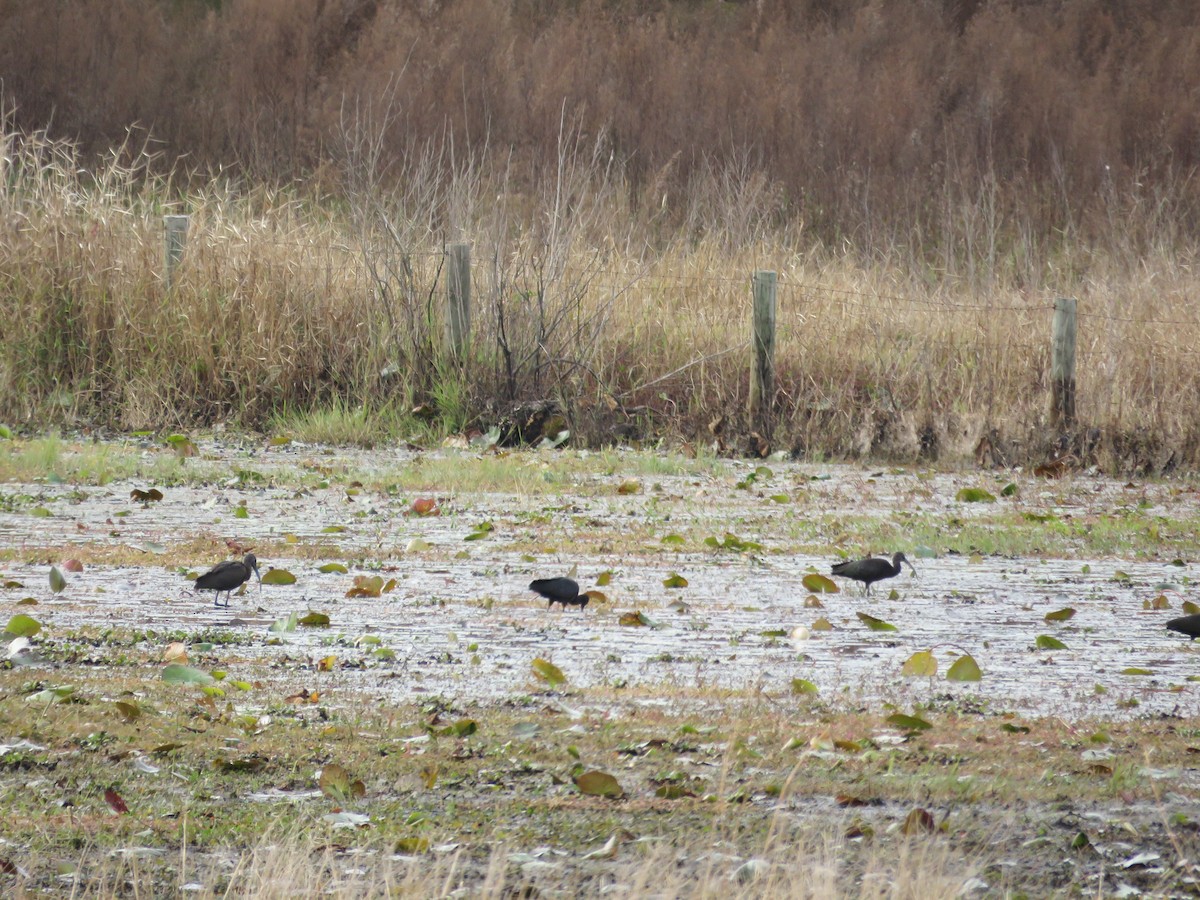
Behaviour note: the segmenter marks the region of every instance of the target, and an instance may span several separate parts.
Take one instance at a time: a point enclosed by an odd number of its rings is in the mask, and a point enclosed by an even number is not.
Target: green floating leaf
[[[673,573],[663,580],[664,587],[669,588],[684,588],[688,586],[688,582],[687,579],[677,573]]]
[[[610,583],[613,576],[613,571],[609,570],[599,574],[597,577],[596,582],[597,587],[602,587],[606,586]]]
[[[1154,674],[1152,670],[1140,667],[1128,667],[1121,670],[1119,674],[1134,676],[1144,676]]]
[[[856,615],[871,631],[886,632],[895,632],[899,630],[893,625],[883,620],[862,612],[857,612]]]
[[[60,703],[69,699],[75,693],[75,687],[71,685],[64,685],[39,691],[30,695],[26,698],[27,702],[36,703]]]
[[[1182,605],[1183,612],[1187,614],[1192,615],[1200,613],[1200,606],[1193,601],[1189,600],[1185,600]]]
[[[1063,642],[1052,636],[1048,635],[1038,635],[1035,640],[1036,648],[1040,650],[1064,650],[1068,648]]]
[[[318,785],[322,793],[327,797],[340,803],[345,803],[365,795],[365,786],[361,780],[352,780],[349,774],[345,768],[335,763],[324,765],[318,781]]]
[[[1067,607],[1062,609],[1045,614],[1044,619],[1049,622],[1060,622],[1067,621],[1075,615],[1075,608]]]
[[[1001,491],[1001,496],[1006,497],[1010,497],[1015,496],[1018,492],[1018,487],[1015,483],[1009,482]]]
[[[790,503],[791,498],[786,494],[775,494],[768,497],[773,502],[779,504],[785,504]]]
[[[348,529],[344,526],[338,525],[328,525],[322,528],[322,533],[332,534],[343,533]]]
[[[901,674],[906,677],[932,677],[936,674],[938,665],[936,659],[931,651],[920,651],[913,654],[902,666]]]
[[[30,515],[34,517],[47,518],[52,516],[50,510],[44,507],[38,506],[30,510]]]
[[[331,620],[327,614],[311,611],[298,619],[298,624],[302,626],[317,627],[329,626]]]
[[[332,562],[323,565],[318,568],[318,571],[325,574],[335,573],[342,574],[348,574],[348,568],[343,564],[336,562]]]
[[[531,667],[535,676],[549,684],[553,689],[568,682],[564,673],[550,661],[542,658],[536,658],[531,662]]]
[[[668,545],[682,545],[685,543],[685,539],[680,535],[672,533],[665,536],[661,539],[661,543]]]
[[[477,541],[485,538],[494,531],[494,525],[489,521],[485,521],[475,526],[475,528],[471,533],[464,537],[464,541]]]
[[[994,503],[997,498],[989,492],[981,488],[962,488],[956,495],[956,499],[960,502],[975,502]]]
[[[49,584],[52,591],[57,594],[62,592],[65,588],[67,583],[65,578],[56,566],[52,566],[49,575]]]
[[[277,620],[269,626],[269,631],[273,633],[287,633],[294,632],[298,624],[299,617],[295,611],[286,616]]]
[[[742,539],[734,534],[726,532],[723,539],[719,540],[712,536],[705,538],[704,543],[711,548],[729,550],[735,552],[755,552],[763,550],[763,544],[756,542]]]
[[[272,568],[262,576],[262,583],[269,585],[288,585],[295,584],[297,579],[291,572],[285,569],[277,568]]]
[[[436,730],[435,733],[440,736],[460,738],[467,737],[476,733],[478,726],[476,720],[467,718],[463,718],[443,728]]]
[[[593,770],[582,774],[574,779],[574,783],[580,792],[587,795],[617,798],[624,796],[624,792],[617,781],[612,775],[599,771]]]
[[[515,723],[511,729],[512,736],[519,739],[527,740],[535,737],[541,732],[541,727],[537,722],[529,721]]]
[[[234,509],[234,518],[239,519],[249,519],[249,513],[247,509],[244,505],[240,505]]]
[[[12,439],[12,432],[8,426],[0,424],[0,439]]]
[[[932,724],[921,718],[900,713],[896,713],[889,716],[885,721],[889,724],[902,729],[911,733],[923,731],[932,728]]]
[[[41,630],[41,626],[39,622],[30,616],[23,614],[17,614],[10,619],[6,627],[5,632],[14,637],[31,637],[36,634]]]
[[[953,663],[947,673],[947,679],[951,681],[964,682],[972,682],[981,681],[982,673],[976,661],[969,655],[964,655]]]
[[[127,721],[132,721],[138,719],[142,714],[141,708],[138,704],[125,701],[114,701],[113,706],[120,716]]]
[[[166,666],[162,673],[162,679],[168,683],[175,684],[186,684],[209,685],[214,683],[215,679],[207,673],[193,667],[173,663]]]
[[[829,578],[821,574],[815,573],[809,573],[803,577],[802,584],[806,589],[813,593],[839,593],[839,586]]]
[[[812,682],[808,680],[800,678],[793,678],[791,681],[791,690],[793,694],[816,694],[819,692],[817,686]]]

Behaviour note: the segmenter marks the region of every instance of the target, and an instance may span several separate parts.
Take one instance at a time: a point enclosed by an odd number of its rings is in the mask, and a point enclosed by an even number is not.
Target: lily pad
[[[951,681],[968,682],[981,681],[982,673],[976,661],[969,655],[964,655],[953,663],[947,673],[947,679]]]
[[[567,683],[567,679],[564,673],[558,667],[548,660],[536,657],[531,663],[531,667],[535,676],[544,681],[554,688]]]
[[[839,593],[839,586],[829,578],[821,574],[815,573],[809,573],[803,577],[802,583],[805,588],[814,594],[823,593],[828,593],[830,594]]]
[[[582,774],[574,779],[574,783],[581,793],[594,796],[601,796],[613,798],[619,798],[624,796],[624,792],[617,780],[611,775],[597,770],[593,770]]]

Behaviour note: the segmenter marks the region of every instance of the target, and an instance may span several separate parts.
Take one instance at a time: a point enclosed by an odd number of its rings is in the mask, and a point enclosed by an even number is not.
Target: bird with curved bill
[[[867,558],[833,564],[831,574],[862,582],[865,587],[865,593],[869,595],[871,584],[900,574],[902,565],[906,563],[915,575],[915,568],[902,552],[896,552],[890,562],[882,558]]]
[[[577,606],[582,610],[588,605],[590,598],[589,592],[580,592],[578,583],[574,579],[563,577],[536,579],[530,583],[529,589],[549,600],[547,608],[551,608],[556,603],[561,604],[564,610],[568,606]]]
[[[197,590],[215,590],[214,606],[220,606],[219,597],[221,592],[226,592],[226,602],[224,606],[228,609],[231,592],[249,580],[252,573],[257,577],[261,588],[262,579],[257,566],[257,561],[254,553],[247,553],[242,560],[230,560],[219,563],[207,572],[197,577],[195,584]]]
[[[1175,618],[1166,622],[1166,628],[1185,635],[1192,639],[1200,637],[1200,613],[1186,616]]]

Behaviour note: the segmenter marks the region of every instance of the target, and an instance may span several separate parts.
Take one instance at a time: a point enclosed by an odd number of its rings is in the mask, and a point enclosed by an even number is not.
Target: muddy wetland
[[[385,448],[364,452],[246,438],[166,442],[151,436],[102,442],[56,438],[0,441],[0,602],[8,628],[0,687],[0,879],[8,896],[791,896],[804,897],[1195,896],[1200,890],[1200,651],[1164,625],[1200,599],[1200,499],[1194,479],[1125,482],[1082,471],[1048,479],[1017,471],[944,471],[694,458],[664,453]],[[192,581],[216,562],[255,552],[260,572],[219,609]],[[833,562],[903,550],[914,566],[870,588],[829,575]],[[594,594],[586,608],[553,606],[527,589],[531,579],[569,575]]]

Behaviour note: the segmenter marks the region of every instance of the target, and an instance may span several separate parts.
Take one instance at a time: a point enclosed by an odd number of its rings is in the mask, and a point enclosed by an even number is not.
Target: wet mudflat
[[[325,688],[404,701],[430,694],[465,700],[494,700],[540,687],[530,662],[550,659],[575,687],[623,686],[642,694],[661,688],[698,698],[711,690],[789,693],[796,678],[812,683],[825,703],[906,705],[950,697],[1028,716],[1119,717],[1200,713],[1197,654],[1186,640],[1163,627],[1193,595],[1198,558],[1165,532],[1196,517],[1196,494],[1184,484],[1128,484],[1085,474],[1051,482],[1011,473],[994,476],[937,474],[772,462],[766,471],[750,463],[724,462],[710,471],[632,475],[613,466],[520,491],[380,487],[370,475],[422,464],[399,453],[336,452],[302,447],[244,450],[212,444],[190,465],[207,467],[209,483],[165,486],[162,501],[143,505],[129,499],[146,481],[111,481],[98,486],[11,482],[0,486],[0,545],[10,549],[0,599],[10,607],[29,595],[49,636],[100,624],[169,633],[231,628],[251,638],[237,648],[249,668],[286,662],[277,676],[294,680],[323,659]],[[951,533],[986,517],[993,533],[1051,520],[1085,535],[1123,510],[1130,531],[1162,529],[1162,553],[1140,546],[1127,558],[1085,555],[1067,538],[1037,556],[976,553],[932,543],[929,520]],[[801,582],[811,572],[826,573],[838,556],[818,548],[877,518],[892,542],[873,546],[878,554],[904,548],[919,570],[876,584],[868,598],[859,584],[837,579],[841,592],[813,595]],[[284,568],[298,578],[293,585],[249,586],[227,609],[217,609],[184,578],[222,558],[224,540],[255,548],[263,569]],[[573,566],[584,589],[608,572],[605,596],[582,610],[549,609],[526,588],[532,578],[566,574]],[[96,556],[56,595],[46,586],[49,564]],[[277,619],[311,610],[329,615],[330,627],[270,632]],[[955,499],[962,486],[1015,484],[1012,496],[985,503]],[[394,588],[376,597],[346,597],[358,574],[395,579]],[[917,651],[931,651],[938,665],[934,676],[904,677],[901,666]],[[949,681],[945,673],[962,654],[970,654],[983,674],[978,682]],[[546,453],[512,457],[511,465],[553,474],[561,457]],[[413,499],[435,498],[439,515],[413,516]],[[874,632],[857,616],[861,611],[896,627]],[[323,474],[315,484],[297,485],[295,472]],[[1038,636],[1052,636],[1066,648],[1038,649]],[[317,571],[328,561],[343,561],[348,573]],[[620,624],[631,611],[644,614],[641,627]],[[920,518],[926,532],[906,537],[905,526]],[[756,546],[727,550],[726,534]],[[1070,608],[1066,621],[1047,621],[1045,615]],[[870,545],[861,539],[844,543],[852,554]],[[664,587],[671,575],[683,576],[687,586]],[[453,463],[456,451],[434,454]]]
[[[410,896],[1016,896],[1189,895],[1197,882],[1197,648],[1163,626],[1195,597],[1200,525],[1190,481],[1124,482],[1082,473],[1048,481],[1017,472],[955,473],[698,459],[641,453],[354,451],[207,440],[182,462],[153,441],[0,455],[0,611],[34,617],[41,629],[0,668],[0,793],[11,812],[0,831],[0,887],[47,893],[84,886],[91,896],[373,896],[403,881]],[[250,585],[221,609],[188,578],[249,549],[295,583]],[[803,583],[841,557],[905,550],[918,570],[863,588],[839,579],[836,594]],[[606,595],[582,609],[547,609],[528,581],[569,574]],[[169,661],[223,677],[221,683],[167,679]],[[969,654],[979,680],[951,680],[951,665]],[[309,611],[328,617],[327,626],[298,623]],[[922,675],[904,668],[923,653]],[[155,487],[161,500],[130,497]],[[69,810],[43,826],[46,810]]]

